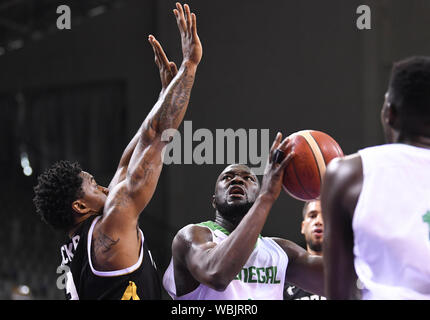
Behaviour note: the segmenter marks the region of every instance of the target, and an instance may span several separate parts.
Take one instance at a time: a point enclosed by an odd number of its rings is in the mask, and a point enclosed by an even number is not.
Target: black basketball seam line
[[[306,190],[302,184],[300,179],[297,173],[296,168],[294,162],[292,162],[293,170],[297,179],[297,180],[299,184],[302,188],[303,192],[311,198],[313,198],[312,195],[309,194]]]
[[[321,184],[322,179],[320,169],[318,165],[318,163],[316,157],[312,148],[312,147],[307,140],[307,139],[302,136],[305,140],[308,145],[314,159],[316,166],[318,170],[319,178]],[[322,154],[321,149],[320,149],[318,144],[314,138],[313,139],[312,133],[311,135],[309,131],[309,133],[310,135],[315,142],[316,142],[317,146]],[[324,155],[323,157],[323,158],[325,162]]]

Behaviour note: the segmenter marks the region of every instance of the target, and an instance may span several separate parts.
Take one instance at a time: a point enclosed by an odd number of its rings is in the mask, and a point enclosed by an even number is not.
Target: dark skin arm
[[[161,84],[162,86],[158,101],[164,97],[164,94],[168,86],[172,80],[176,75],[178,71],[176,64],[168,59],[160,43],[156,40],[154,36],[150,35],[148,38],[148,41],[151,45],[153,49],[154,53],[154,57],[155,63],[159,69]],[[141,137],[142,127],[140,127],[138,131],[133,138],[129,143],[124,151],[122,155],[116,172],[114,176],[109,185],[108,189],[110,190],[120,182],[125,179],[131,157]]]
[[[219,244],[213,243],[211,232],[207,229],[199,226],[189,225],[178,232],[173,241],[172,250],[175,269],[176,293],[180,296],[192,291],[201,283],[219,291],[223,291],[240,271],[252,252],[258,237],[265,223],[274,201],[278,198],[281,188],[284,168],[295,154],[291,153],[279,164],[272,161],[273,155],[276,148],[286,150],[289,140],[285,139],[281,144],[282,135],[279,133],[271,149],[271,154],[263,180],[259,196],[251,208],[229,237]]]
[[[147,38],[152,47],[154,52],[154,57],[155,63],[159,69],[161,83],[162,87],[159,96],[159,102],[164,96],[164,94],[168,86],[178,72],[177,66],[173,61],[169,61],[160,43],[156,40],[154,36],[151,35]],[[125,179],[131,157],[141,137],[142,127],[140,127],[138,131],[133,138],[129,143],[124,151],[122,155],[116,172],[108,188],[110,190],[117,184]]]
[[[187,4],[184,8],[178,3],[174,11],[182,41],[183,61],[180,68],[161,94],[159,99],[142,124],[138,132],[127,148],[120,162],[120,172],[111,184],[108,196],[104,207],[103,218],[95,227],[93,239],[93,252],[98,252],[97,259],[100,263],[97,267],[101,270],[120,269],[131,266],[137,261],[140,245],[139,235],[136,231],[138,224],[138,217],[153,195],[161,172],[162,166],[161,151],[168,142],[162,140],[162,135],[165,129],[177,129],[182,121],[187,108],[194,81],[196,71],[202,55],[202,48],[197,32],[195,15],[191,13]],[[168,80],[161,68],[171,70],[176,68],[167,60],[161,47],[154,37],[150,36],[149,40],[153,47],[156,57],[156,62],[159,67],[163,86]]]
[[[324,224],[324,241],[323,246],[324,250],[325,284],[326,284],[325,295],[328,299],[355,299],[359,296],[356,285],[357,277],[354,267],[353,240],[352,220],[356,205],[361,191],[363,179],[361,157],[357,154],[343,158],[333,160],[328,167],[323,182],[321,197],[322,208]]]
[[[323,260],[321,256],[311,255],[304,249],[291,241],[279,238],[272,238],[286,253],[289,259],[286,277],[288,282],[309,292],[323,296],[324,294],[324,271]]]

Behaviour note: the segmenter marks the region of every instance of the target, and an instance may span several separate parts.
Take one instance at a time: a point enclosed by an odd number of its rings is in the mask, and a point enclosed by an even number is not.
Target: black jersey
[[[284,300],[326,300],[326,298],[325,297],[310,293],[300,288],[288,283],[286,283],[284,289]]]
[[[153,260],[144,240],[143,232],[140,230],[142,242],[138,263],[128,268],[122,270],[105,272],[95,270],[92,265],[90,248],[92,237],[92,231],[99,217],[87,219],[77,231],[69,242],[61,247],[62,266],[66,271],[66,282],[65,286],[66,294],[66,299],[87,299],[94,300],[98,299],[123,300],[134,300],[161,299],[161,283]]]

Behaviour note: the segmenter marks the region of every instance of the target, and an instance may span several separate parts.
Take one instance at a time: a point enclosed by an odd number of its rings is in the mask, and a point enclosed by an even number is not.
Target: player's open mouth
[[[322,237],[323,233],[323,229],[321,228],[316,228],[313,230],[313,234],[314,233],[318,235],[321,235]]]
[[[228,194],[231,196],[239,197],[243,197],[245,194],[245,192],[243,188],[239,186],[233,186],[228,190]]]

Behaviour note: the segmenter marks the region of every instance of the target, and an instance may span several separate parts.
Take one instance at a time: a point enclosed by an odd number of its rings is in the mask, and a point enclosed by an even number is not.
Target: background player
[[[324,180],[321,199],[324,216],[325,235],[324,240],[324,259],[326,274],[325,278],[327,299],[350,299],[354,298],[371,299],[430,299],[430,169],[430,57],[413,57],[394,64],[381,115],[382,124],[388,144],[364,149],[346,158],[333,161],[328,167]],[[357,290],[357,276],[364,288],[361,292]]]
[[[57,228],[65,229],[72,240],[61,248],[63,264],[71,268],[67,278],[67,296],[71,299],[160,299],[160,284],[149,253],[145,246],[144,237],[138,226],[139,215],[150,200],[155,190],[162,167],[161,151],[167,142],[160,140],[164,129],[178,128],[186,111],[197,68],[202,55],[202,47],[197,33],[196,17],[185,4],[184,9],[178,2],[174,11],[181,36],[183,59],[180,69],[176,71],[176,66],[168,61],[159,43],[150,35],[149,40],[154,50],[162,81],[162,92],[158,101],[143,122],[138,132],[124,151],[117,170],[108,188],[101,187],[95,181],[92,175],[81,170],[78,164],[62,161],[56,164],[39,177],[35,192],[34,202],[38,212],[46,222]]]
[[[313,255],[322,256],[323,233],[324,231],[320,200],[313,200],[305,202],[302,213],[303,217],[303,220],[301,224],[301,234],[304,235],[308,252]],[[327,298],[307,292],[300,288],[290,284],[286,283],[284,294],[284,300],[324,300]]]
[[[196,225],[189,225],[180,230],[175,237],[172,244],[172,260],[164,275],[163,282],[164,287],[173,299],[195,300],[226,299],[277,299],[282,300],[285,277],[292,283],[313,292],[323,294],[323,266],[321,257],[310,255],[306,250],[285,239],[261,237],[260,233],[265,223],[273,204],[280,194],[284,169],[288,162],[295,154],[290,153],[279,163],[274,156],[288,147],[288,138],[281,143],[282,136],[279,132],[271,149],[261,188],[257,178],[246,165],[230,165],[218,177],[213,198],[213,206],[215,210],[215,221],[210,221]]]

